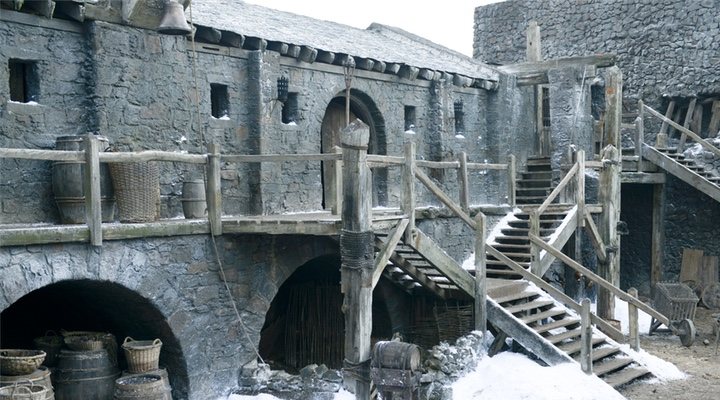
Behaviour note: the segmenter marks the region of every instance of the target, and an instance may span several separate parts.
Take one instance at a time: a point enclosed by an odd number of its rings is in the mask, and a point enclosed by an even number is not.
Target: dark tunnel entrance
[[[260,347],[260,355],[275,369],[282,369],[295,374],[305,366],[311,364],[324,364],[333,369],[341,369],[344,356],[344,315],[342,311],[343,297],[340,286],[340,255],[318,257],[299,267],[280,287],[269,309],[261,332]],[[392,328],[388,310],[381,296],[373,295],[373,326],[372,337],[389,339],[392,335]]]
[[[135,292],[121,285],[107,281],[81,280],[75,280],[55,283],[33,291],[18,300],[0,314],[0,348],[33,348],[33,339],[44,335],[49,331],[97,331],[113,333],[120,344],[127,335],[137,340],[160,338],[163,344],[160,356],[160,367],[166,367],[173,392],[173,398],[188,398],[188,374],[182,350],[179,343],[161,312],[147,299]],[[118,352],[120,368],[125,370],[126,364],[121,348]]]

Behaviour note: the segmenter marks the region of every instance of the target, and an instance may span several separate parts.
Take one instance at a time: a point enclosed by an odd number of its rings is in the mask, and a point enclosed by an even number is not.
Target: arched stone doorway
[[[351,89],[350,104],[350,122],[359,119],[368,125],[370,130],[370,137],[368,148],[368,154],[387,154],[387,147],[384,118],[372,99],[365,93],[355,89]],[[327,106],[321,126],[321,145],[323,153],[333,153],[335,147],[340,145],[340,130],[346,126],[346,118],[345,114],[346,104],[345,92],[336,95]],[[322,167],[323,191],[323,207],[330,210],[336,206],[336,194],[343,190],[338,185],[337,173],[332,162],[324,162]],[[374,169],[373,174],[373,206],[386,206],[388,197],[387,190],[387,169]]]
[[[262,358],[275,369],[283,369],[294,374],[308,364],[324,364],[331,368],[341,369],[344,356],[344,315],[342,311],[343,297],[340,286],[340,255],[329,255],[316,258],[299,267],[280,287],[269,308],[261,334],[259,349]],[[383,294],[378,292],[373,295],[373,326],[372,335],[374,339],[389,339],[392,335],[392,323]]]
[[[179,343],[162,313],[147,299],[135,292],[114,282],[83,279],[62,281],[39,288],[23,296],[0,313],[0,340],[4,348],[33,348],[33,338],[43,336],[49,329],[58,332],[62,329],[70,331],[100,331],[113,333],[120,343],[127,335],[137,340],[159,338],[163,343],[159,364],[167,369],[173,392],[173,398],[188,398],[189,382],[186,361]],[[121,350],[119,354],[120,367],[124,369],[126,364]]]

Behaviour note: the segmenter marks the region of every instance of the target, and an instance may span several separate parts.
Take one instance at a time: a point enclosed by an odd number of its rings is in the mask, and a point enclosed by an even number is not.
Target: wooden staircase
[[[656,148],[647,144],[643,144],[643,157],[667,172],[675,176],[716,200],[720,202],[720,178],[705,168],[696,164],[694,160],[688,159],[681,153],[677,152],[677,148]]]
[[[549,157],[529,157],[526,166],[526,171],[520,173],[520,179],[517,180],[516,197],[516,203],[520,205],[537,204],[541,204],[552,190],[552,171],[551,162]]]

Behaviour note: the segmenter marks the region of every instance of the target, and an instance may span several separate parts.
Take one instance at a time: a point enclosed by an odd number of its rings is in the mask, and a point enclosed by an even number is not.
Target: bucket
[[[63,338],[52,331],[48,331],[44,336],[38,337],[33,340],[36,349],[45,351],[46,355],[43,365],[50,367],[54,367],[56,363],[56,359],[63,345]]]
[[[207,217],[207,211],[206,196],[204,180],[191,180],[183,182],[182,195],[181,201],[183,208],[183,214],[186,219],[195,219]]]
[[[56,400],[72,400],[76,399],[91,400],[109,400],[113,398],[114,382],[121,373],[109,359],[107,351],[103,349],[98,351],[78,351],[62,350],[58,357],[58,365],[54,373],[55,394]]]
[[[0,387],[0,400],[45,400],[48,390],[46,387],[26,382],[23,384],[17,382],[10,386]]]
[[[85,224],[85,199],[83,186],[84,174],[84,163],[80,161],[62,161],[53,163],[52,174],[52,184],[55,200],[59,210],[61,224]],[[101,163],[100,168],[102,222],[113,222],[115,201],[114,199],[112,184],[107,164]],[[85,150],[84,141],[84,136],[64,136],[56,138],[56,150],[81,151]],[[103,152],[108,146],[108,138],[97,136],[100,141],[100,147]]]
[[[21,384],[29,382],[33,385],[44,386],[47,390],[44,399],[47,400],[55,400],[53,388],[51,381],[51,371],[45,366],[41,366],[31,374],[16,376],[0,376],[0,387],[4,387],[11,386],[17,383]]]
[[[146,374],[135,374],[122,377],[115,381],[115,385],[114,400],[172,400],[171,391],[165,380],[160,375],[156,374],[144,373]]]
[[[157,370],[159,367],[159,359],[162,343],[160,339],[150,340],[141,340],[137,341],[127,336],[122,345],[124,350],[129,372],[134,373],[144,373],[148,371]]]
[[[372,367],[414,371],[420,367],[421,358],[418,346],[414,344],[394,341],[380,341],[375,344],[372,355],[371,364]]]

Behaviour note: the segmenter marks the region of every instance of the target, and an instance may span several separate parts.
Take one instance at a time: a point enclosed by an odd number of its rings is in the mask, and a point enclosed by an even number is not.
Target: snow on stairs
[[[720,202],[720,177],[719,177],[703,167],[696,164],[694,160],[686,158],[682,153],[678,153],[676,148],[657,148],[644,144],[643,147],[643,157],[664,170],[680,179],[716,200]]]
[[[530,350],[549,365],[572,360],[578,361],[580,356],[580,317],[555,301],[540,289],[524,280],[489,279],[488,292],[488,309],[494,325],[501,326],[504,331],[521,345]],[[593,373],[613,387],[617,388],[633,381],[650,375],[649,371],[635,362],[629,355],[622,351],[619,345],[594,328],[593,335]]]

